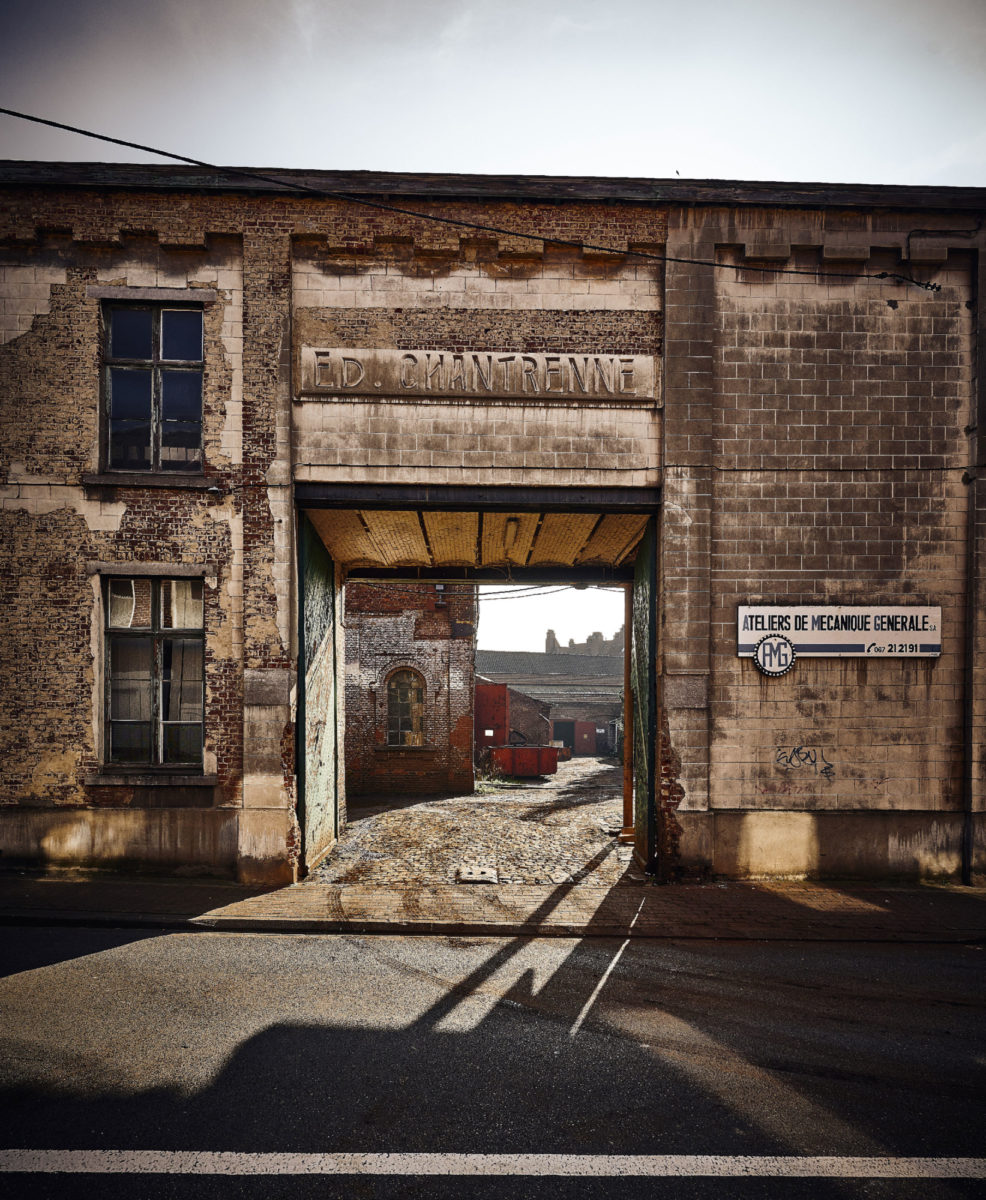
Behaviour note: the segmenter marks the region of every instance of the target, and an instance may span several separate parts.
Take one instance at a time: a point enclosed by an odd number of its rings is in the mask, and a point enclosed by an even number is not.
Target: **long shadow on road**
[[[325,1019],[276,1020],[267,1026],[258,1007],[255,1032],[245,1038],[206,1085],[188,1094],[171,1087],[96,1086],[86,1082],[87,1038],[57,1051],[76,1055],[81,1068],[76,1082],[29,1082],[0,1090],[7,1147],[291,1151],[766,1155],[770,1154],[973,1155],[980,1153],[986,1109],[981,958],[968,949],[868,951],[842,946],[719,947],[588,940],[575,943],[540,988],[528,959],[532,938],[490,944],[490,954],[403,1027],[374,1027],[370,1005],[359,1023]],[[319,1195],[542,1196],[586,1195],[584,1180],[373,1181],[319,1181]],[[756,1183],[621,1180],[611,1195],[836,1197],[859,1193],[847,1183],[817,1180]],[[160,1180],[146,1179],[129,1195],[302,1195],[298,1181],[239,1181],[235,1193],[205,1189],[200,1181],[172,1194]],[[973,1196],[982,1183],[867,1183],[866,1196]],[[86,1195],[82,1181],[31,1181],[30,1195]],[[217,1020],[223,1007],[221,971],[216,981]],[[101,1039],[98,1009],[85,1026]],[[100,1195],[115,1195],[116,1183],[99,1180]],[[339,985],[326,966],[326,995]],[[500,972],[514,981],[498,990]]]
[[[243,1041],[209,1085],[188,1096],[167,1088],[87,1094],[85,1086],[58,1091],[38,1085],[3,1090],[5,1145],[68,1149],[125,1148],[282,1152],[297,1151],[630,1154],[975,1154],[980,1150],[986,1095],[975,1052],[982,1046],[981,1011],[955,1020],[956,1047],[947,1055],[894,1042],[903,1033],[916,1038],[922,1022],[897,1018],[883,1033],[859,1022],[860,999],[841,986],[819,1007],[804,984],[809,976],[788,962],[789,986],[757,985],[755,964],[730,964],[716,947],[675,951],[633,946],[609,980],[588,1023],[577,1021],[620,949],[618,942],[578,944],[539,992],[527,968],[471,1028],[449,1029],[449,1017],[478,993],[523,941],[501,951],[406,1028],[375,1028],[335,1023],[278,1022]],[[845,1183],[764,1181],[756,1195],[846,1196]],[[868,1184],[866,1195],[974,1195],[971,1185],[922,1182],[920,1192],[903,1185]],[[482,1195],[566,1195],[556,1180],[501,1182]],[[465,1195],[439,1180],[419,1188],[378,1194]],[[655,1181],[620,1181],[619,1196],[654,1195]],[[828,950],[827,967],[857,976],[862,964]],[[814,1008],[820,1023],[817,1042],[805,1042],[807,1019]],[[699,1194],[694,1183],[676,1181],[672,1196]],[[736,1184],[719,1182],[719,1195],[747,1195]],[[368,1195],[383,1184],[359,1184]],[[131,1195],[157,1195],[141,1187]]]

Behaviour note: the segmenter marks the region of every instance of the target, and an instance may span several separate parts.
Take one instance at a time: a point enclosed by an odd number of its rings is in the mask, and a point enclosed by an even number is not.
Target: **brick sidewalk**
[[[601,887],[574,883],[551,886],[495,885],[338,885],[307,882],[265,893],[220,883],[99,877],[72,879],[23,874],[0,874],[0,920],[7,924],[70,924],[229,931],[418,934],[489,936],[594,936],[757,940],[961,942],[986,940],[986,889],[822,883],[752,882]]]

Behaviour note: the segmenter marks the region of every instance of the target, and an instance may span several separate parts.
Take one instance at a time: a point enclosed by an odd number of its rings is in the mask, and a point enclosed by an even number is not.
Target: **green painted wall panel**
[[[336,594],[334,564],[310,521],[302,514],[299,521],[301,592],[300,642],[302,651],[304,688],[303,701],[299,706],[299,725],[303,724],[303,742],[304,762],[300,773],[303,781],[303,854],[306,867],[315,863],[333,843],[337,835],[337,756],[335,623],[336,619]]]
[[[647,871],[655,870],[656,842],[656,602],[657,583],[656,520],[651,518],[637,551],[633,590],[633,612],[631,654],[631,683],[634,707],[633,722],[634,813],[635,855]]]

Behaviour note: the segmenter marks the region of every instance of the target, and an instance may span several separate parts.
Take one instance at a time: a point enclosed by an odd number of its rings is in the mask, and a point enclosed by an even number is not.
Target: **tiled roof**
[[[529,676],[540,677],[547,684],[552,676],[593,678],[618,676],[622,678],[624,667],[623,656],[600,656],[512,651],[477,650],[475,664],[477,672],[489,676]]]
[[[189,165],[0,160],[0,185],[113,188],[174,191],[271,192],[295,191],[298,185],[323,193],[413,199],[469,198],[486,200],[619,201],[652,204],[720,204],[737,205],[934,207],[944,209],[980,209],[986,202],[986,188],[753,181],[627,178],[307,170],[272,168],[201,167]],[[270,179],[250,178],[253,171]]]
[[[513,690],[531,698],[552,704],[568,702],[573,703],[597,702],[602,703],[619,703],[622,696],[622,688],[614,686],[588,685],[573,684],[566,687],[544,687],[537,685],[526,685],[522,688],[514,688]]]

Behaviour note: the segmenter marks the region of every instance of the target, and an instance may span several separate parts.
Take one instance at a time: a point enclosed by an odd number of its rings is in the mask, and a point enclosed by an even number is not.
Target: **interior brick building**
[[[345,753],[347,795],[470,793],[473,786],[473,719],[474,663],[477,610],[476,588],[469,585],[388,585],[381,583],[352,583],[345,591],[346,690]]]
[[[295,879],[329,851],[345,817],[343,592],[356,581],[582,581],[632,586],[636,852],[644,865],[668,879],[685,870],[735,875],[961,875],[982,872],[986,768],[986,584],[984,580],[984,191],[970,189],[277,172],[280,183],[202,168],[6,162],[0,166],[0,401],[2,405],[0,637],[0,842],[5,860],[211,871],[264,881]]]

